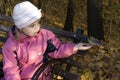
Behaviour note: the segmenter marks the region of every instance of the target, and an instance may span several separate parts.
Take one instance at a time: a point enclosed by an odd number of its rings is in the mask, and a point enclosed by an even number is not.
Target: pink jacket
[[[26,36],[22,34],[21,33],[21,37],[19,41],[16,40],[11,31],[9,32],[9,36],[2,50],[3,54],[3,66],[4,64],[3,68],[5,76],[5,80],[30,80],[30,79],[33,75],[37,68],[42,65],[43,61],[43,55],[46,49],[47,44],[47,40],[50,39],[52,39],[53,43],[56,47],[57,48],[59,49],[53,53],[50,53],[49,56],[53,58],[60,58],[67,57],[75,53],[73,53],[73,48],[74,44],[72,43],[60,43],[60,41],[55,36],[52,32],[44,29],[41,29],[37,36],[33,37],[30,37],[32,38]],[[16,55],[12,52],[16,50],[17,52],[18,57],[20,64],[20,69],[17,65]],[[49,80],[49,78],[47,79],[46,77],[46,80]],[[40,77],[39,80],[42,80]]]

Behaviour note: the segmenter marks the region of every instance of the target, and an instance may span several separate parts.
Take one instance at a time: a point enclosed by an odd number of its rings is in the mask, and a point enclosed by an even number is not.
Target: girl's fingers
[[[78,49],[81,50],[86,50],[92,47],[90,44],[84,43],[79,43],[78,45]]]

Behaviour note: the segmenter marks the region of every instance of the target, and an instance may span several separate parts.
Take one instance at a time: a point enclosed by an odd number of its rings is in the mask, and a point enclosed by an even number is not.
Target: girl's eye
[[[29,26],[29,27],[33,27],[37,25],[38,24],[40,24],[40,22],[41,21],[37,22]]]
[[[34,25],[30,25],[30,27],[34,27]]]
[[[41,22],[42,21],[37,22],[40,24]]]
[[[32,27],[34,26],[29,26]]]

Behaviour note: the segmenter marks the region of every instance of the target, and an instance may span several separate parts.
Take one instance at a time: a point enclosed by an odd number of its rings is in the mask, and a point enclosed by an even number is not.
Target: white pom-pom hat
[[[41,10],[42,9],[39,9],[30,2],[28,1],[24,1],[26,2],[22,2],[18,4],[14,7],[13,14],[12,16],[15,24],[17,28],[20,28],[18,29],[23,28],[29,25],[35,21],[41,18],[42,17]]]

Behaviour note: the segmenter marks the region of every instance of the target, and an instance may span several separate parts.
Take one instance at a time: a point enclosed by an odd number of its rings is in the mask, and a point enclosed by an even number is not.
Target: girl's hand
[[[79,43],[75,45],[73,51],[84,50],[85,50],[89,49],[93,46],[87,43]]]

